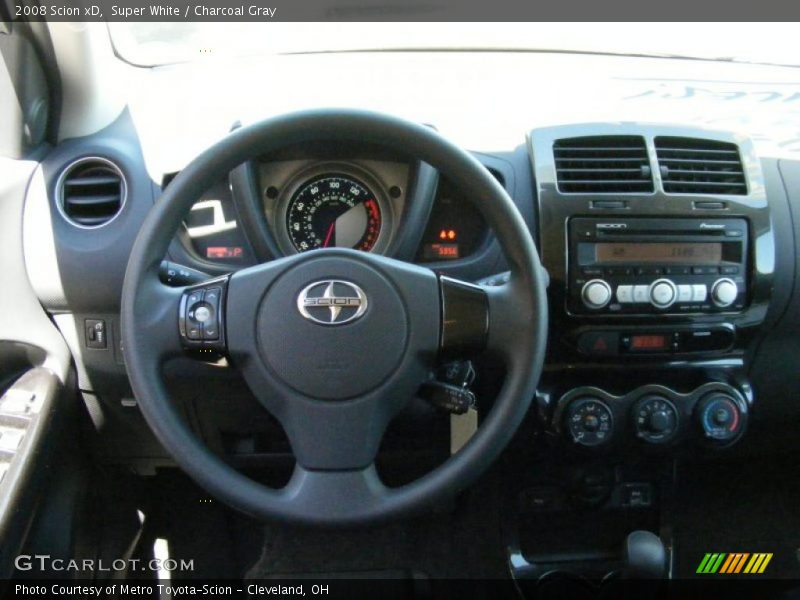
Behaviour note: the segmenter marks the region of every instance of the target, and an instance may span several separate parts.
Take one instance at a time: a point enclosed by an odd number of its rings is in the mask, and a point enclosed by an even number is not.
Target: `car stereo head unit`
[[[746,305],[748,288],[747,269],[748,229],[746,220],[739,218],[708,219],[652,218],[622,218],[572,218],[568,223],[568,257],[569,263],[567,309],[574,314],[671,314],[742,311]]]

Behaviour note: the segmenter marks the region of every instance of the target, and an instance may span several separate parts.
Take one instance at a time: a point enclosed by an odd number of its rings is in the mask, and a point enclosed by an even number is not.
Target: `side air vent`
[[[722,194],[747,195],[747,186],[739,151],[737,144],[703,139],[672,137],[655,137],[655,145],[664,191],[670,193],[701,194]]]
[[[653,191],[652,174],[644,139],[639,136],[594,136],[556,140],[553,145],[558,187],[561,193],[644,193]]]
[[[58,208],[64,217],[76,226],[87,228],[95,228],[107,224],[121,212],[126,199],[126,184],[121,171],[115,164],[106,159],[97,157],[86,157],[78,160],[69,165],[62,173],[56,187]]]

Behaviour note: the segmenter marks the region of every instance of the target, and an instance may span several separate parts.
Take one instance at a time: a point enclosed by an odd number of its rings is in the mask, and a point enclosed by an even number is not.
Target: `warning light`
[[[442,229],[439,233],[439,239],[443,240],[447,240],[454,241],[457,237],[457,232],[452,229]]]
[[[238,246],[226,247],[222,246],[218,247],[211,246],[206,248],[206,257],[214,259],[237,259],[243,257],[243,248]]]

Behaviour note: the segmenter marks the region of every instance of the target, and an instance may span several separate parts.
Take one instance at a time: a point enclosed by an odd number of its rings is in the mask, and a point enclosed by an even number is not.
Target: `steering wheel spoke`
[[[348,471],[366,468],[374,461],[387,424],[412,394],[403,399],[399,394],[391,398],[381,398],[374,394],[344,403],[333,403],[295,396],[290,398],[264,398],[262,393],[258,395],[269,411],[281,422],[287,435],[298,465],[305,469],[316,471]]]
[[[534,286],[543,287],[542,280],[531,277],[529,273],[523,274],[512,272],[509,281],[499,286],[483,286],[487,296],[489,308],[488,331],[486,349],[488,353],[500,357],[506,365],[521,368],[530,368],[525,362],[528,356],[544,352],[543,343],[546,339],[547,327],[547,306],[544,297],[533,298],[526,292]]]
[[[489,331],[489,304],[486,290],[480,286],[446,276],[439,277],[442,316],[440,338],[440,354],[442,358],[462,358],[479,353],[485,349]]]
[[[293,509],[309,515],[324,515],[337,514],[342,519],[352,519],[353,514],[379,514],[386,498],[391,495],[391,491],[382,483],[376,471],[374,463],[362,468],[344,471],[316,471],[297,466],[290,481],[281,491],[281,496]]]
[[[179,334],[178,315],[182,292],[186,288],[176,288],[163,285],[156,277],[141,286],[140,292],[142,301],[136,308],[137,314],[137,321],[135,330],[130,332],[134,344],[145,344],[149,349],[148,358],[158,364],[171,357],[180,355],[183,350]],[[123,344],[123,350],[128,349]]]

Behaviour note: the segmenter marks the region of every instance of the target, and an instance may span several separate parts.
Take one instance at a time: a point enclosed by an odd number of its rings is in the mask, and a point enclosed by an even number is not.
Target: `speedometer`
[[[375,247],[382,228],[382,213],[375,194],[363,183],[349,176],[325,175],[313,179],[302,185],[290,199],[286,214],[286,224],[289,238],[298,252],[320,248],[341,247],[370,251]]]

